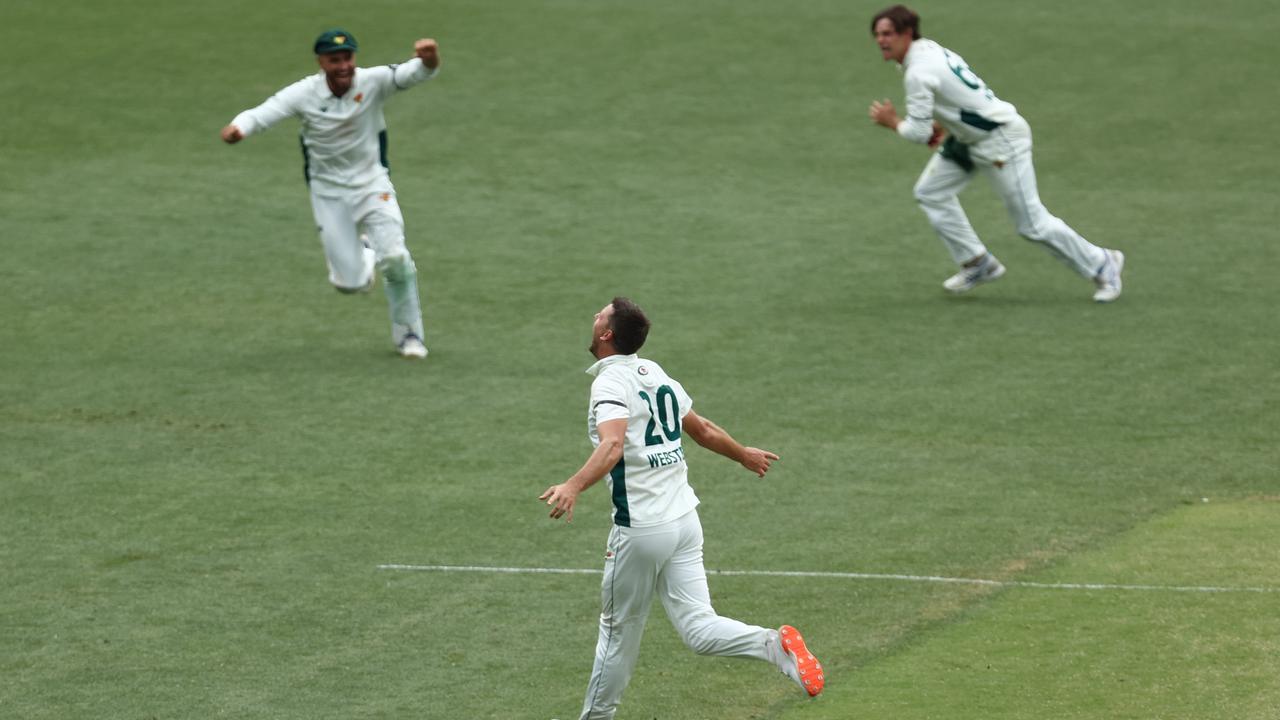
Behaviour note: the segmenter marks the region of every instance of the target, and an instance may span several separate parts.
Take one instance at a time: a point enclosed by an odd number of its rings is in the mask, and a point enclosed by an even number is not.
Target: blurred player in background
[[[383,105],[391,95],[435,76],[441,63],[436,40],[420,39],[414,45],[415,56],[403,64],[366,68],[355,67],[356,39],[348,31],[337,29],[320,34],[313,46],[321,72],[287,86],[257,107],[240,113],[221,132],[222,139],[231,145],[290,116],[300,119],[305,178],[309,184],[313,213],[328,264],[330,282],[342,293],[367,292],[375,282],[375,271],[381,272],[389,305],[393,342],[403,357],[419,359],[427,357],[419,299],[416,267],[405,244],[403,217],[387,169],[387,136]]]
[[[872,120],[911,141],[942,149],[929,160],[914,188],[915,197],[960,269],[943,283],[946,290],[957,294],[1002,277],[1006,268],[989,252],[974,231],[957,198],[977,172],[987,176],[1000,196],[1022,237],[1040,243],[1074,270],[1095,283],[1094,301],[1104,303],[1115,301],[1121,294],[1121,273],[1125,260],[1123,252],[1096,247],[1047,210],[1039,198],[1032,160],[1032,136],[1029,126],[1012,105],[999,99],[967,65],[961,56],[920,35],[918,15],[903,5],[895,5],[874,15],[870,30],[886,61],[897,61],[904,73],[907,117],[900,118],[890,100],[872,102],[869,113]]]
[[[582,467],[564,483],[550,487],[539,497],[552,507],[550,517],[571,519],[578,494],[608,475],[614,523],[607,542],[598,643],[581,720],[612,719],[634,669],[645,623],[655,593],[659,596],[669,618],[688,647],[698,654],[754,658],[771,663],[813,697],[824,689],[824,670],[795,628],[785,625],[774,631],[717,615],[711,604],[702,553],[703,533],[696,507],[699,501],[689,484],[681,438],[686,436],[763,478],[777,454],[739,444],[726,431],[691,410],[692,401],[680,383],[666,374],[659,365],[636,355],[646,338],[650,323],[639,307],[619,296],[595,315],[590,351],[598,360],[587,372],[593,376],[588,415],[588,434],[596,448]]]

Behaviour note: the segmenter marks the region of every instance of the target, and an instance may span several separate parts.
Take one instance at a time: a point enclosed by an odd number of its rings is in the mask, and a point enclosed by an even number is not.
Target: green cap
[[[358,46],[357,42],[353,35],[342,29],[332,29],[324,32],[315,40],[314,50],[317,55],[343,51],[357,52]]]

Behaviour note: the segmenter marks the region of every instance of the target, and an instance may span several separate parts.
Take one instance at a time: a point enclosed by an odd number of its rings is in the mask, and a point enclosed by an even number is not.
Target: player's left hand
[[[425,66],[433,70],[439,67],[440,63],[440,58],[438,44],[436,40],[427,38],[416,40],[414,47],[415,55],[420,58]]]
[[[768,451],[753,447],[746,447],[744,456],[740,463],[747,469],[762,478],[771,466],[772,462],[780,459],[778,455]]]
[[[896,130],[899,123],[899,118],[892,102],[887,99],[880,101],[873,101],[869,109],[869,116],[876,123],[889,129]]]
[[[566,483],[551,486],[544,493],[539,496],[539,500],[545,501],[548,506],[553,506],[548,516],[552,519],[558,519],[563,516],[567,522],[571,522],[578,491]]]

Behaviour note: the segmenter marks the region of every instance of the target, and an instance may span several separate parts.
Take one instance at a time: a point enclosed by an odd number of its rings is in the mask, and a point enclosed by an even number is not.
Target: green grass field
[[[618,719],[1052,718],[1269,719],[1280,716],[1280,417],[1279,180],[1268,122],[1280,109],[1272,76],[1280,9],[1274,2],[984,3],[968,0],[919,6],[926,34],[955,49],[1033,124],[1041,192],[1048,206],[1094,242],[1126,251],[1125,297],[1111,307],[1090,303],[1091,286],[1016,234],[982,180],[964,196],[973,223],[1010,269],[1001,283],[955,299],[938,287],[952,266],[909,193],[928,154],[869,124],[865,107],[876,97],[901,102],[901,75],[880,60],[866,27],[877,6],[822,0],[368,2],[358,4],[4,1],[13,65],[0,79],[9,108],[0,118],[0,367],[0,716],[25,719],[320,718],[576,718],[595,648],[599,576],[380,571],[385,563],[599,569],[609,522],[607,492],[590,490],[571,525],[551,523],[535,496],[577,469],[589,451],[584,425],[590,316],[615,293],[635,297],[656,323],[645,351],[685,383],[703,415],[784,458],[763,482],[703,450],[689,450],[711,568],[993,579],[1002,585],[863,578],[711,577],[718,611],[754,624],[797,624],[828,667],[828,691],[813,702],[764,665],[693,656],[657,609]],[[388,105],[392,169],[422,281],[431,358],[413,365],[390,350],[382,295],[342,297],[329,287],[303,184],[294,122],[230,148],[216,134],[238,112],[312,70],[311,38],[340,23],[360,37],[362,65],[401,61],[421,35],[440,39],[444,73]]]

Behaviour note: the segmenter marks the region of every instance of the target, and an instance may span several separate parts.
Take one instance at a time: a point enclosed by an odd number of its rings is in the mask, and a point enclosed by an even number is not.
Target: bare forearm
[[[593,485],[613,469],[622,457],[627,423],[626,418],[617,418],[600,423],[598,427],[599,443],[584,465],[564,482],[550,487],[538,497],[552,507],[550,516],[553,520],[564,516],[567,521],[571,521],[576,500],[581,491]]]
[[[706,427],[692,438],[703,447],[738,462],[744,459],[745,447],[739,443],[724,429],[704,417],[702,421]]]
[[[602,440],[589,457],[582,467],[565,482],[579,492],[592,486],[607,474],[616,466],[622,455],[622,447],[619,441]]]
[[[771,452],[753,447],[745,447],[739,443],[721,427],[690,410],[684,418],[683,426],[690,437],[701,446],[735,461],[761,478],[768,470],[772,462],[778,460],[779,456]]]

